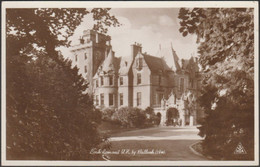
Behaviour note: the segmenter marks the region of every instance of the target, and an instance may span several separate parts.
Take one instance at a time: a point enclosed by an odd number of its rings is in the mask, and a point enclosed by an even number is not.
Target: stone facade
[[[92,94],[94,99],[94,104],[99,108],[107,108],[105,107],[118,108],[124,106],[138,107],[144,109],[151,107],[154,109],[155,113],[161,116],[161,125],[171,122],[173,118],[168,115],[173,115],[171,108],[178,111],[178,118],[182,126],[189,125],[195,125],[198,119],[204,115],[199,111],[196,101],[200,87],[200,80],[199,69],[197,60],[192,57],[189,60],[179,59],[176,53],[172,47],[168,49],[160,49],[155,57],[142,52],[142,45],[136,43],[132,45],[130,56],[116,57],[110,44],[110,37],[96,32],[92,30],[83,31],[83,35],[80,40],[80,44],[71,48],[73,64],[79,67],[79,72],[86,78],[89,83],[88,93]]]

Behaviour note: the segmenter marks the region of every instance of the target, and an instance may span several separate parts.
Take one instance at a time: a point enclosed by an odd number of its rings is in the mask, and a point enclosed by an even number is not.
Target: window
[[[101,106],[105,105],[104,104],[104,94],[103,93],[101,94],[100,95]]]
[[[139,72],[137,75],[137,84],[141,84],[141,74]]]
[[[142,67],[143,65],[143,59],[141,58],[139,58],[139,66]]]
[[[76,54],[75,56],[75,60],[76,62],[78,58]]]
[[[86,61],[87,57],[87,53],[84,53],[85,59]]]
[[[123,85],[123,77],[120,77],[120,85]]]
[[[112,106],[113,104],[113,94],[109,94],[109,106]]]
[[[137,69],[141,70],[143,65],[143,61],[142,58],[138,58],[136,61],[136,65]]]
[[[101,81],[101,87],[104,83],[103,78],[103,76],[100,77]]]
[[[193,88],[194,87],[194,83],[193,79],[190,79],[190,87]]]
[[[141,104],[141,92],[137,92],[137,106],[140,106]]]
[[[87,72],[87,66],[86,65],[84,66],[85,72],[86,74]]]
[[[96,83],[96,88],[98,88],[99,87],[98,80],[97,78]]]
[[[118,105],[122,106],[123,104],[123,93],[120,93],[120,99],[119,97],[120,101],[120,104]]]
[[[179,88],[180,86],[180,91],[183,92],[184,92],[184,78],[180,78],[180,84]]]
[[[161,75],[159,75],[159,87],[161,84]]]
[[[99,105],[99,97],[100,96],[96,95],[96,105]]]
[[[109,76],[109,85],[113,85],[113,76]]]
[[[163,99],[163,94],[161,93],[157,93],[156,96],[156,105],[160,105],[161,103],[162,97]]]

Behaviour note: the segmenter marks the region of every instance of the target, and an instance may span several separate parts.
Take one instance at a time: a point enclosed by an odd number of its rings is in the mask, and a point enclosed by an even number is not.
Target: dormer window
[[[141,70],[143,65],[143,59],[142,58],[138,58],[136,61],[136,68],[139,70]]]
[[[76,54],[75,56],[75,62],[76,60],[76,63],[78,58]]]

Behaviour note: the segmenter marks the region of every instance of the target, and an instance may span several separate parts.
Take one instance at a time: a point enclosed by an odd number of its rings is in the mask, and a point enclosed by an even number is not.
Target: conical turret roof
[[[159,51],[157,53],[157,57],[158,57],[162,58],[163,62],[164,62],[169,66],[171,70],[176,72],[177,71],[181,69],[179,63],[179,59],[176,53],[172,47],[171,48],[167,47],[169,48],[162,48],[160,47]],[[170,70],[166,68],[165,70]]]
[[[106,72],[111,71],[115,71],[115,66],[114,62],[115,64],[115,59],[112,49],[110,49],[110,50],[107,57],[105,59],[103,64],[103,68],[102,70]]]

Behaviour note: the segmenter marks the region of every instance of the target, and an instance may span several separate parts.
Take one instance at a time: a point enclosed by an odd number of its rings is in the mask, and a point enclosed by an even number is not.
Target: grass
[[[124,132],[136,130],[141,129],[145,129],[154,127],[158,127],[156,126],[146,126],[141,128],[133,127],[124,127],[117,123],[109,121],[102,121],[98,128],[99,132],[103,134],[105,134],[109,136],[113,136],[117,134],[123,133]]]
[[[127,128],[113,122],[107,121],[101,121],[103,122],[99,125],[98,129],[100,133],[105,134],[109,136],[111,136],[111,135],[119,133],[128,131],[132,130],[136,130],[138,128]]]
[[[200,154],[203,155],[203,151],[202,144],[203,143],[199,142],[193,145],[192,146],[193,149]]]
[[[205,154],[203,150],[202,144],[201,140],[200,142],[198,142],[192,145],[191,147],[198,153],[202,156],[203,156],[210,160],[214,160],[213,159],[212,157]]]

